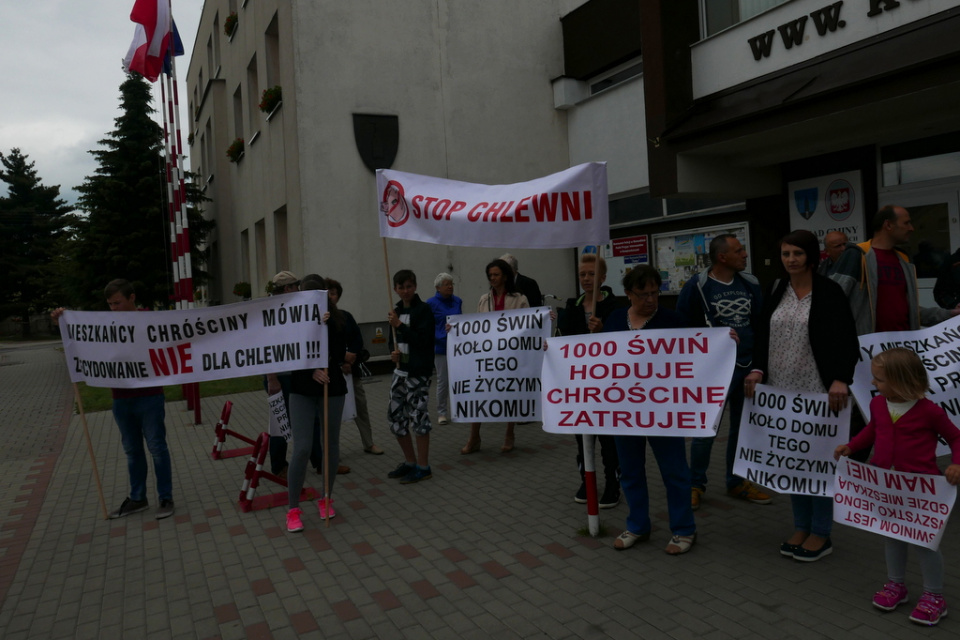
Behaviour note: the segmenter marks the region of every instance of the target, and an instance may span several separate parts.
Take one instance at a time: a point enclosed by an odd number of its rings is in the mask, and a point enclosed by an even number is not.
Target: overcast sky
[[[78,196],[75,190],[97,167],[90,153],[114,126],[114,120],[119,114],[119,87],[124,78],[121,62],[133,38],[134,26],[128,16],[135,0],[0,0],[0,20],[4,57],[0,70],[0,85],[3,97],[0,101],[0,149],[4,154],[17,147],[33,161],[41,181],[48,186],[60,185],[62,197],[72,205]],[[183,140],[186,146],[186,73],[204,0],[173,0],[173,13],[186,53],[177,59]],[[154,84],[155,108],[159,108],[160,93],[159,82]],[[6,184],[1,184],[0,193],[5,193]]]

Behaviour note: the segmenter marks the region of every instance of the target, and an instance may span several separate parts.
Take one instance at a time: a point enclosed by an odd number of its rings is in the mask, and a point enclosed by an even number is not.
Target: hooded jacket
[[[839,284],[848,298],[855,321],[858,336],[876,332],[876,313],[878,278],[878,271],[876,254],[872,247],[872,240],[857,244],[850,242],[838,260],[836,270],[830,277]],[[951,311],[944,309],[919,307],[918,288],[915,268],[904,253],[896,251],[900,265],[905,275],[910,326],[911,330],[917,330],[923,326],[932,326],[952,317]]]

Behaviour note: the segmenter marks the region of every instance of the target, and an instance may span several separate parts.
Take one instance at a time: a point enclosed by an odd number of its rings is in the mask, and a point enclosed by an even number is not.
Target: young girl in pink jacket
[[[906,472],[940,475],[936,462],[937,437],[943,438],[951,447],[952,459],[944,474],[949,484],[956,485],[960,479],[960,430],[950,420],[942,408],[924,397],[929,385],[927,373],[919,357],[912,350],[895,348],[883,352],[873,358],[871,365],[873,384],[880,393],[870,403],[871,421],[849,444],[837,447],[834,457],[847,456],[859,450],[876,447],[870,463],[881,468]],[[908,550],[911,545],[919,557],[925,590],[910,617],[910,621],[929,626],[935,625],[948,613],[943,596],[944,562],[940,550],[934,550],[887,538],[884,547],[889,581],[873,597],[873,606],[886,611],[892,611],[909,600],[904,580]]]

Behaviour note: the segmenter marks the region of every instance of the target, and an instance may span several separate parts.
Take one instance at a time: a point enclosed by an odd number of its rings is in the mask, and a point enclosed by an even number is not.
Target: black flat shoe
[[[817,550],[807,550],[801,546],[794,552],[793,556],[795,560],[803,562],[814,562],[832,553],[832,542],[828,537],[824,544]]]
[[[795,554],[801,547],[800,545],[791,544],[787,542],[782,542],[780,549],[780,553],[783,557],[793,558]]]

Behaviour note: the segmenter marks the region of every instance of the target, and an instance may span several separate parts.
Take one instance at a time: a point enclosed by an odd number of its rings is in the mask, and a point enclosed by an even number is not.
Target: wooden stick
[[[392,309],[394,305],[393,302],[392,293],[390,268],[389,267],[386,239],[385,236],[382,240],[382,245],[388,292],[388,309]],[[397,345],[396,328],[391,325],[391,329],[394,347],[398,346]],[[398,369],[399,366],[399,362],[395,364]]]
[[[97,463],[82,402],[77,383],[73,383],[75,395],[75,400],[77,404],[85,438],[89,455],[92,463],[94,477],[96,481],[99,499],[104,520],[109,519]]]
[[[329,481],[330,466],[329,445],[329,384],[323,384],[323,391],[324,410],[323,423],[323,441],[324,459],[323,463],[324,473],[324,494],[323,498],[326,505],[326,527],[329,528],[330,524],[330,517],[331,499]],[[329,374],[329,369],[324,369],[325,374]]]

